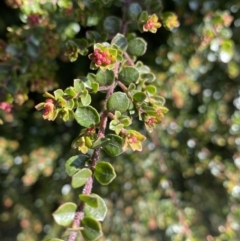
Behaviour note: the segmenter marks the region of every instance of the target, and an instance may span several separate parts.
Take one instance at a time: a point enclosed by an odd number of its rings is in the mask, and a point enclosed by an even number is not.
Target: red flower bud
[[[55,107],[52,99],[46,99],[46,101],[43,108],[43,119],[53,120],[52,119],[53,112],[55,108]]]

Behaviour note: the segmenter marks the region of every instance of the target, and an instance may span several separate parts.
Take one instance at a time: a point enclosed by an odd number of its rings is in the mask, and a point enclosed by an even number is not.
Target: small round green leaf
[[[86,37],[89,42],[93,43],[97,41],[97,42],[101,41],[101,37],[100,33],[99,33],[96,31],[87,31],[86,33]]]
[[[72,180],[71,184],[73,188],[77,188],[83,186],[87,181],[90,176],[91,178],[92,172],[89,168],[84,168],[80,170],[72,176]]]
[[[90,217],[95,219],[99,221],[103,221],[107,213],[107,207],[104,201],[99,195],[95,194],[92,193],[91,196],[97,198],[98,202],[98,206],[97,207],[93,207],[86,203],[84,209],[84,214],[86,217]]]
[[[114,16],[110,16],[106,18],[104,22],[104,30],[110,34],[114,34],[118,32],[119,32],[121,26],[121,22],[120,19]]]
[[[142,103],[146,98],[146,94],[145,94],[142,92],[138,92],[133,95],[133,99],[137,102]]]
[[[81,231],[83,236],[85,240],[90,241],[94,241],[96,240],[103,235],[102,232],[101,224],[96,220],[92,218],[88,217],[86,217],[82,219],[81,224],[84,229]]]
[[[117,45],[119,49],[123,51],[127,51],[126,50],[128,46],[128,42],[124,35],[118,33],[112,40],[111,43],[116,45],[116,47]]]
[[[122,92],[114,92],[109,98],[107,102],[107,107],[108,111],[115,112],[113,111],[118,111],[123,112],[127,110],[129,106],[130,102],[126,94]]]
[[[62,89],[58,89],[54,91],[54,95],[56,99],[58,99],[64,95],[64,93]]]
[[[94,174],[95,177],[99,183],[103,185],[107,185],[112,182],[116,175],[115,171],[113,167],[110,163],[106,162],[98,162],[95,169]]]
[[[73,87],[69,87],[63,92],[69,96],[74,97],[76,97],[77,93],[75,91]]]
[[[148,66],[142,64],[142,62],[138,61],[136,65],[137,68],[141,75],[144,74],[150,73],[151,70],[150,69]]]
[[[65,172],[68,174],[66,175],[72,176],[79,170],[85,167],[85,163],[91,158],[87,155],[80,154],[78,155],[73,156],[66,161],[65,166]]]
[[[140,15],[139,16],[138,20],[141,22],[146,22],[148,19],[148,12],[146,11],[142,11]]]
[[[151,85],[148,85],[145,90],[150,94],[154,95],[155,94],[157,90],[155,86]]]
[[[142,11],[142,10],[141,6],[137,3],[133,3],[129,6],[128,13],[129,15],[132,20],[137,20],[137,19],[139,15]]]
[[[62,205],[52,214],[56,223],[60,225],[65,227],[70,225],[74,219],[75,214],[77,207],[77,205],[73,203],[69,202],[66,203]]]
[[[98,198],[92,194],[86,195],[88,194],[80,194],[79,197],[80,200],[84,202],[84,203],[89,205],[90,206],[94,208],[97,208],[98,206]]]
[[[146,74],[141,74],[141,79],[149,83],[153,82],[156,78],[154,74],[152,73],[144,73]]]
[[[118,77],[120,81],[125,82],[123,83],[129,84],[135,82],[139,80],[140,74],[138,70],[137,69],[137,68],[130,66],[126,67],[124,67],[120,72]]]
[[[121,116],[121,118],[119,118],[119,121],[125,126],[129,126],[132,122],[131,118],[128,116]]]
[[[85,106],[87,107],[80,107],[76,109],[75,114],[75,118],[78,123],[82,126],[87,127],[91,127],[89,126],[94,125],[100,122],[100,117],[96,109],[90,106]]]
[[[147,46],[147,42],[142,38],[133,38],[135,39],[130,40],[128,46],[128,52],[132,55],[137,56],[141,56],[146,52]]]
[[[79,79],[74,79],[74,90],[78,93],[84,90],[85,88],[83,82]]]
[[[111,70],[105,70],[105,71],[100,69],[99,70],[96,75],[96,81],[99,85],[100,86],[107,86],[111,85],[114,81],[114,72]]]
[[[82,38],[83,39],[76,39],[74,40],[77,45],[78,45],[79,49],[83,49],[88,47],[88,41],[86,39]]]
[[[154,104],[161,105],[161,106],[165,104],[165,99],[161,96],[154,95],[154,97],[153,95],[150,101],[150,102]]]
[[[83,105],[84,106],[88,106],[91,102],[91,96],[88,94],[84,95],[81,95],[81,101]]]
[[[99,84],[96,82],[92,82],[91,85],[91,87],[94,93],[96,93],[97,92],[99,88]]]
[[[103,147],[103,150],[109,155],[114,157],[117,156],[123,152],[122,148],[123,144],[123,139],[119,136],[113,134],[109,134],[105,137],[110,139],[110,141],[107,145]]]

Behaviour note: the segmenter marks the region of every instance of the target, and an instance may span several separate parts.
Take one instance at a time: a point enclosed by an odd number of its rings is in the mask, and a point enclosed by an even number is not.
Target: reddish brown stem
[[[130,65],[133,66],[134,66],[134,63],[130,56],[129,56],[127,52],[124,52],[124,56],[127,60]]]
[[[101,118],[99,128],[98,134],[98,138],[100,138],[104,137],[107,124],[108,117],[108,113],[105,107],[101,114]],[[78,228],[84,216],[84,204],[82,201],[78,206],[75,215],[74,220],[72,226],[72,228]],[[92,160],[90,168],[94,173],[94,169],[99,159],[101,149],[100,147],[96,149],[95,149],[92,156]],[[91,194],[93,181],[93,177],[91,176],[87,181],[83,189],[83,194]],[[74,230],[73,229],[70,233],[67,241],[75,241],[77,237],[78,232]],[[106,97],[106,100],[111,96],[113,92],[115,87],[115,83],[113,83],[108,89]],[[118,72],[119,63],[117,63],[114,70],[115,74],[116,77]]]

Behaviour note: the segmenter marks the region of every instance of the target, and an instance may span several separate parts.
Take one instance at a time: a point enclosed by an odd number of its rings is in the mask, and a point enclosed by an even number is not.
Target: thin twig
[[[83,219],[84,215],[84,203],[82,202],[81,201],[77,208],[72,226],[73,229],[79,227],[82,219]],[[107,124],[108,117],[108,113],[105,106],[103,111],[102,112],[101,117],[98,134],[98,138],[100,138],[104,137]],[[90,169],[94,172],[95,167],[99,159],[101,148],[100,146],[99,148],[95,149],[92,156],[92,160],[91,164]],[[91,194],[93,181],[93,177],[91,176],[87,181],[83,189],[83,194]],[[77,237],[78,232],[74,230],[72,230],[69,235],[68,239],[66,240],[71,241],[75,241]],[[106,96],[106,100],[111,96],[113,92],[115,87],[115,83],[113,83],[108,89]],[[119,63],[116,63],[114,71],[115,72],[115,76],[117,76],[118,71]]]

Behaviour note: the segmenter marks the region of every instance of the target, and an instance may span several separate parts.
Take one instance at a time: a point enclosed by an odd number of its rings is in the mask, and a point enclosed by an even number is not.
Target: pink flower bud
[[[51,99],[47,99],[44,105],[43,110],[43,119],[44,119],[52,120],[52,114],[54,110],[55,106],[54,107],[53,100]]]
[[[1,102],[0,105],[0,109],[4,110],[4,111],[9,113],[10,111],[11,113],[12,106],[13,105],[6,102]]]

